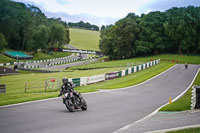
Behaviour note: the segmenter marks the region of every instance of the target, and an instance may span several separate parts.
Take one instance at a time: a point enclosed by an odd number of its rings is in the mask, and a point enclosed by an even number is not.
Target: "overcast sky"
[[[83,21],[94,22],[92,23],[98,22],[98,24],[97,25],[114,23],[114,21],[115,21],[126,16],[129,12],[133,12],[139,15],[142,13],[147,13],[151,11],[164,11],[173,7],[186,7],[190,5],[196,6],[200,6],[200,0],[13,0],[15,1],[24,2],[22,3],[31,4],[37,6],[49,17],[60,17],[64,20],[69,21],[80,21],[79,18],[83,20]]]

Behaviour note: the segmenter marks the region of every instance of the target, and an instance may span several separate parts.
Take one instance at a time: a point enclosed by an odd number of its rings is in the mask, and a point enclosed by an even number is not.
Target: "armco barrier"
[[[80,85],[87,85],[88,83],[88,77],[81,77],[80,80]]]
[[[122,71],[118,71],[120,72],[117,72],[117,75],[118,77],[122,77]]]
[[[125,76],[125,71],[127,70],[122,70],[122,77]]]
[[[128,69],[125,70],[125,75],[128,75]]]
[[[106,80],[105,79],[105,74],[101,74],[103,75],[97,75],[89,77],[88,78],[88,84],[94,83],[102,81]]]
[[[108,80],[118,78],[116,77],[120,77],[118,76],[119,74],[119,73],[115,72],[111,73],[107,73],[105,76],[105,79]],[[121,72],[120,70],[120,75],[121,77]]]
[[[100,75],[97,75],[89,77],[85,77],[77,78],[69,79],[69,81],[74,83],[77,86],[90,84],[103,81],[106,80],[114,79],[116,78],[125,76],[130,74],[133,73],[140,71],[144,69],[146,69],[152,66],[160,63],[160,59],[158,60],[152,61],[147,63],[136,66],[131,67],[125,70],[120,71],[116,72],[109,73]]]
[[[128,68],[128,74],[131,74],[132,72],[132,68]]]

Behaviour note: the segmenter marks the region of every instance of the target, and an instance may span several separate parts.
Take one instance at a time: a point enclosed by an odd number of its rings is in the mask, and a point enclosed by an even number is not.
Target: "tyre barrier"
[[[192,91],[191,104],[191,109],[200,109],[200,85],[195,85],[192,87]]]
[[[21,62],[19,63],[25,65],[24,66],[24,68],[37,68],[40,66],[38,65],[29,65],[27,64],[38,63],[47,62],[47,63],[51,61],[55,61],[62,60],[70,58],[74,56],[74,54],[72,54],[72,55],[64,57],[51,59],[43,60],[31,61]],[[8,63],[0,63],[0,66],[17,65],[18,63],[19,62],[12,62]],[[51,63],[50,65],[52,65]]]

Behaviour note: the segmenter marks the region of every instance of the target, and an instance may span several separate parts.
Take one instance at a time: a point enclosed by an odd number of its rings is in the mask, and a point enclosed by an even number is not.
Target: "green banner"
[[[80,86],[80,78],[73,78],[72,80],[73,84],[77,85],[75,86]]]
[[[132,69],[132,73],[134,73],[134,67],[132,67],[131,71]]]
[[[137,71],[139,71],[139,66],[137,66]]]
[[[128,75],[128,69],[125,70],[125,75]]]
[[[118,71],[120,72],[116,72],[118,73],[118,77],[122,77],[122,71]]]

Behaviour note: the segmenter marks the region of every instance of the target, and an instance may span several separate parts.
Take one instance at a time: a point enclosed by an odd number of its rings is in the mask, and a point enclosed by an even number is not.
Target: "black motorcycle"
[[[62,95],[63,101],[63,102],[68,110],[71,112],[75,112],[74,111],[79,109],[86,110],[87,110],[87,104],[85,100],[84,100],[82,96],[79,92],[74,91],[72,92],[66,93]]]

